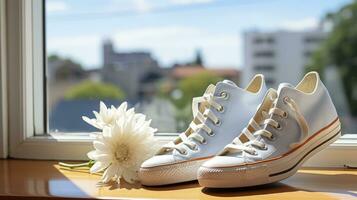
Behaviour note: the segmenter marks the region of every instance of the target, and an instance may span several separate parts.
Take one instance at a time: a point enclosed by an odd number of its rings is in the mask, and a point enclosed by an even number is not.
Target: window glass
[[[349,0],[326,0],[256,1],[204,0],[45,0],[46,41],[47,63],[46,69],[47,79],[48,132],[86,132],[95,130],[80,119],[82,115],[93,117],[92,110],[98,110],[100,101],[117,106],[124,101],[152,119],[152,126],[158,128],[160,132],[173,134],[185,130],[192,118],[191,103],[193,97],[202,95],[208,84],[224,79],[229,79],[244,87],[255,73],[265,73],[268,86],[276,88],[280,82],[289,82],[295,84],[300,80],[306,71],[313,70],[319,71],[335,103],[343,123],[344,133],[357,133],[357,47],[357,34],[353,31],[357,29],[357,2]]]

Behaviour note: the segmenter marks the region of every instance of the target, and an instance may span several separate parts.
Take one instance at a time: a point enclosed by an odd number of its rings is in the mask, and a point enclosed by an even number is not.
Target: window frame
[[[0,0],[0,158],[5,158],[8,154],[8,138],[6,132],[7,134],[7,100],[6,95],[7,87],[6,64],[6,56],[5,52],[6,46],[6,41],[5,20],[6,11],[5,6],[5,0]]]
[[[88,159],[86,155],[92,148],[92,140],[87,133],[80,133],[70,134],[56,133],[46,134],[45,130],[47,114],[46,113],[44,96],[45,76],[44,68],[45,64],[44,58],[45,53],[43,36],[44,36],[44,20],[39,9],[42,9],[44,1],[40,0],[0,0],[0,9],[4,10],[4,4],[6,7],[6,15],[2,11],[0,17],[0,22],[5,21],[6,27],[2,27],[0,37],[2,42],[6,38],[7,44],[1,43],[0,58],[4,57],[4,52],[6,52],[6,59],[0,59],[1,63],[0,74],[2,78],[7,74],[7,80],[1,79],[4,83],[0,89],[0,109],[7,108],[7,113],[3,120],[0,121],[2,125],[8,124],[8,130],[1,133],[8,133],[9,139],[9,156],[13,158],[38,159],[65,160],[84,160]],[[347,134],[318,155],[311,158],[304,166],[332,167],[340,167],[344,165],[357,164],[357,134]],[[159,143],[165,144],[177,136],[157,136]],[[0,134],[0,146],[7,147],[1,139],[2,138],[7,138],[7,134]],[[0,127],[4,130],[5,125]]]

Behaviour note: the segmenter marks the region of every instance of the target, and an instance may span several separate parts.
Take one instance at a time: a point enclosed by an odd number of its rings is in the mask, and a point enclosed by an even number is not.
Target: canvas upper
[[[234,142],[226,146],[222,152],[217,156],[204,163],[202,166],[211,168],[218,167],[227,167],[247,163],[251,163],[256,161],[279,157],[294,148],[302,144],[312,136],[317,133],[322,129],[327,126],[338,118],[336,110],[329,95],[327,90],[320,79],[318,73],[314,72],[307,73],[300,83],[295,87],[285,83],[279,85],[278,91],[269,91],[265,98],[266,99],[274,97],[274,101],[267,107],[263,108],[263,103],[254,116],[261,115],[261,111],[268,112],[272,108],[277,108],[285,112],[280,115],[270,113],[266,115],[266,119],[258,121],[261,126],[261,130],[256,130],[251,132],[251,140],[243,142],[240,140],[235,139]],[[271,138],[260,135],[263,129],[272,134]],[[265,123],[267,120],[276,121],[279,126]],[[264,144],[263,148],[259,148],[251,143],[255,142]]]
[[[240,88],[231,81],[227,80],[219,82],[215,85],[210,85],[203,96],[204,97],[194,98],[193,108],[194,118],[192,122],[195,126],[201,124],[197,115],[205,116],[203,122],[211,131],[211,135],[207,131],[207,129],[201,128],[194,130],[190,127],[176,139],[163,147],[156,155],[143,163],[141,167],[147,168],[171,164],[183,161],[191,160],[213,156],[218,153],[221,149],[235,138],[253,115],[257,107],[262,100],[266,92],[266,88],[263,75],[256,75],[245,89]],[[210,101],[214,101],[218,106],[222,106],[222,109],[217,109],[206,102],[202,102],[202,98],[210,96]],[[216,116],[219,121],[216,123],[210,118],[206,116],[207,114]],[[190,145],[185,144],[185,140],[189,141]],[[200,141],[196,138],[205,139]]]

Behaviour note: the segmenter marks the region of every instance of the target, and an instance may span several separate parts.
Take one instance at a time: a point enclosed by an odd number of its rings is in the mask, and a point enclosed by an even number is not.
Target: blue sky
[[[316,27],[320,18],[327,12],[334,11],[352,0],[220,0],[46,0],[46,29],[48,53],[54,53],[71,58],[82,64],[87,68],[100,67],[102,62],[101,45],[105,37],[113,40],[118,51],[150,51],[162,66],[168,66],[176,62],[186,62],[193,58],[196,49],[201,49],[206,63],[210,67],[214,68],[225,67],[238,68],[242,66],[242,32],[252,30],[270,31],[281,30],[301,31]]]

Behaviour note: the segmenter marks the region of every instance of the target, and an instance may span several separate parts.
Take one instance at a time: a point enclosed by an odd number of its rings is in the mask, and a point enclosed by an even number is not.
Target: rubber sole
[[[311,136],[310,140],[295,151],[287,155],[277,159],[273,159],[270,161],[264,161],[229,167],[216,168],[200,167],[198,171],[198,181],[201,186],[211,188],[223,188],[246,187],[266,184],[283,180],[295,174],[302,164],[312,156],[324,149],[339,138],[341,134],[340,129],[340,121],[337,119],[325,129],[323,131],[319,132],[317,136]]]
[[[166,165],[147,168],[140,168],[139,173],[139,177],[142,185],[151,186],[156,186],[172,184],[197,180],[197,172],[199,168],[205,161],[210,158],[205,158],[203,159],[198,159],[179,163],[175,164]]]

